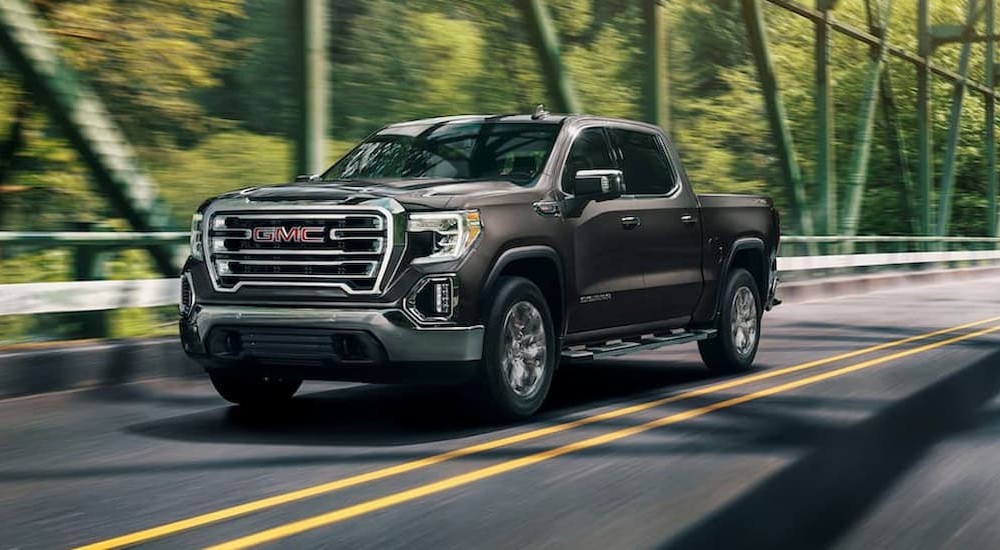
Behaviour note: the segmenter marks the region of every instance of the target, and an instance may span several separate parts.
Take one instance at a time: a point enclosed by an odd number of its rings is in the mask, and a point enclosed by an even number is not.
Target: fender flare
[[[718,281],[718,289],[714,313],[716,318],[720,314],[722,305],[723,295],[723,287],[728,278],[731,265],[737,253],[743,250],[751,249],[760,251],[762,264],[761,267],[763,275],[763,287],[759,289],[761,294],[761,298],[764,302],[768,299],[766,295],[768,291],[767,286],[770,279],[770,274],[771,268],[766,250],[766,246],[763,239],[759,237],[744,237],[736,240],[730,250],[723,262]]]
[[[542,259],[550,261],[555,265],[560,290],[558,300],[561,310],[560,315],[563,327],[559,327],[561,331],[565,329],[566,317],[566,284],[561,257],[555,249],[547,245],[524,245],[510,248],[501,253],[491,267],[483,285],[481,295],[481,302],[488,299],[502,272],[507,266],[516,261],[528,259]]]

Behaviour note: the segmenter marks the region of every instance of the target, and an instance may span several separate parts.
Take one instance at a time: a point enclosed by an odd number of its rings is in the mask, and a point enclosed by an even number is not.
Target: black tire
[[[732,373],[749,369],[753,363],[758,347],[761,333],[760,324],[762,313],[760,293],[755,280],[749,272],[741,268],[734,268],[730,273],[723,287],[721,309],[716,326],[718,333],[716,337],[706,340],[699,341],[699,352],[706,366],[713,371]],[[733,319],[737,312],[733,309],[738,293],[746,292],[740,289],[748,289],[752,299],[754,324],[755,329],[751,338],[737,342],[738,338],[733,327]],[[747,333],[745,328],[741,333],[744,337]],[[746,344],[749,339],[749,348]]]
[[[246,407],[257,407],[267,405],[276,405],[284,403],[290,400],[301,386],[302,380],[245,375],[236,375],[221,371],[210,371],[209,375],[212,383],[218,394],[229,402]]]
[[[516,420],[528,417],[537,411],[547,396],[559,355],[556,332],[547,303],[538,287],[527,279],[519,277],[503,277],[498,282],[495,290],[491,296],[491,305],[487,316],[483,356],[478,374],[467,395],[476,409],[489,420]],[[519,318],[539,320],[544,333],[540,339],[534,329],[537,323],[524,323],[517,342],[530,342],[526,349],[536,349],[535,342],[544,339],[545,349],[534,354],[528,353],[518,357],[529,357],[532,365],[542,365],[540,374],[531,376],[538,369],[521,367],[519,371],[510,371],[505,367],[519,368],[512,358],[505,362],[508,347],[507,327],[508,317],[517,315],[510,320],[515,327]],[[515,382],[508,382],[508,372],[521,372],[523,376],[513,376],[523,383],[519,389],[514,389]],[[522,361],[519,365],[526,365],[529,361]],[[537,319],[531,309],[538,314]]]

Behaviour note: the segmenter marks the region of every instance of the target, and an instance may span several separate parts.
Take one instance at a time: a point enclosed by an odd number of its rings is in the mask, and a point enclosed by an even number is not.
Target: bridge
[[[11,74],[65,142],[114,223],[39,230],[0,224],[0,261],[52,254],[51,272],[0,279],[0,323],[28,327],[0,350],[0,541],[12,547],[489,547],[895,547],[988,546],[1000,539],[1000,470],[996,467],[1000,377],[1000,246],[997,217],[995,0],[967,0],[949,11],[933,0],[916,0],[916,29],[894,27],[893,0],[733,1],[767,128],[769,148],[759,155],[778,177],[773,184],[785,227],[778,267],[784,304],[765,316],[756,367],[742,376],[717,376],[705,370],[694,348],[674,347],[562,368],[540,416],[520,424],[485,424],[466,415],[453,389],[329,383],[307,385],[289,408],[260,416],[223,403],[179,349],[171,312],[179,299],[178,270],[188,251],[189,229],[172,208],[95,84],[69,61],[45,2],[0,0],[0,75]],[[317,173],[326,163],[331,124],[330,36],[338,2],[303,0],[289,3],[295,122],[289,175]],[[587,110],[585,76],[572,70],[558,8],[543,0],[517,0],[508,7],[536,64],[547,103],[565,113]],[[669,11],[682,1],[641,0],[641,117],[668,129],[682,126],[674,100]],[[788,113],[788,81],[773,50],[784,29],[775,22],[796,21],[810,29],[812,73],[800,77],[815,82],[809,134]],[[843,46],[866,51],[852,116],[840,110],[833,67]],[[0,146],[0,186],[19,181],[15,163],[22,119]],[[897,234],[864,234],[865,221],[888,212],[900,217]],[[112,273],[124,258],[141,258],[155,270],[139,278]],[[882,212],[873,210],[873,183],[886,181],[898,203]],[[973,148],[961,133],[974,113],[983,133]],[[146,320],[131,332],[117,328],[134,313]],[[900,87],[900,73],[913,71],[915,90]],[[836,130],[849,125],[852,139],[845,148]],[[871,160],[877,151],[888,161],[875,173]]]

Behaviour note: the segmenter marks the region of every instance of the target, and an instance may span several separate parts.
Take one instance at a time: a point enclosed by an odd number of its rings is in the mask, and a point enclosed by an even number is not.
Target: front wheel
[[[256,407],[279,404],[289,401],[301,386],[302,380],[298,379],[281,378],[245,375],[235,375],[219,371],[209,372],[212,384],[221,397],[235,404],[247,407]]]
[[[699,341],[699,350],[704,363],[712,370],[723,372],[737,372],[749,369],[756,355],[760,338],[761,298],[756,282],[749,272],[740,267],[732,270],[723,287],[722,306],[716,326],[718,332],[715,338]]]
[[[559,353],[554,325],[547,303],[538,287],[529,280],[519,277],[505,277],[500,280],[494,293],[487,321],[484,350],[481,369],[471,393],[475,406],[489,418],[510,420],[528,417],[538,409],[547,395]]]

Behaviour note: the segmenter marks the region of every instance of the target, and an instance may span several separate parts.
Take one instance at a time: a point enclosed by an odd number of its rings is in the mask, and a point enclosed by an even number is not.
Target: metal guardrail
[[[106,337],[110,332],[108,311],[122,308],[163,306],[177,302],[178,286],[173,279],[117,281],[105,280],[105,264],[111,254],[118,251],[156,246],[162,259],[174,250],[173,264],[180,266],[187,254],[189,234],[185,232],[118,232],[96,231],[56,232],[0,232],[0,250],[8,257],[36,250],[71,249],[70,266],[74,281],[54,283],[0,284],[0,315],[31,315],[45,313],[72,313],[76,323],[69,323],[75,337],[86,338]]]
[[[794,236],[790,235],[781,237],[782,244],[796,243],[846,243],[851,242],[860,243],[989,243],[1000,245],[1000,237],[945,237],[923,236]]]
[[[87,312],[140,307],[153,307],[177,304],[179,300],[179,282],[176,278],[164,279],[149,279],[59,282],[51,283],[32,283],[0,285],[0,315],[29,315],[47,313]]]
[[[978,262],[994,260],[1000,260],[1000,250],[972,250],[968,251],[918,252],[846,254],[829,255],[778,257],[778,272],[786,272],[805,271],[887,266],[964,262]]]
[[[860,269],[908,266],[926,267],[939,265],[950,266],[1000,262],[1000,238],[977,237],[831,236],[784,236],[782,240],[782,254],[778,259],[778,271],[784,274],[845,274]],[[176,304],[179,296],[179,284],[175,278],[110,281],[106,280],[84,280],[50,283],[0,284],[0,316],[6,315],[100,311],[131,307],[150,307]],[[77,256],[83,254],[97,262],[102,254],[110,251],[144,247],[153,244],[184,245],[189,237],[187,232],[131,233],[121,232],[78,232],[56,233],[0,232],[0,248],[31,249],[60,247],[75,249]],[[808,244],[849,245],[867,248],[864,253],[807,255]],[[938,248],[956,248],[960,250],[927,250],[928,244]],[[794,253],[793,247],[799,247],[801,254]]]
[[[117,248],[140,248],[150,245],[183,245],[189,241],[189,232],[126,232],[78,231],[76,232],[0,232],[0,244],[9,244],[13,246],[29,248],[44,247],[67,247],[78,248],[82,247]]]

